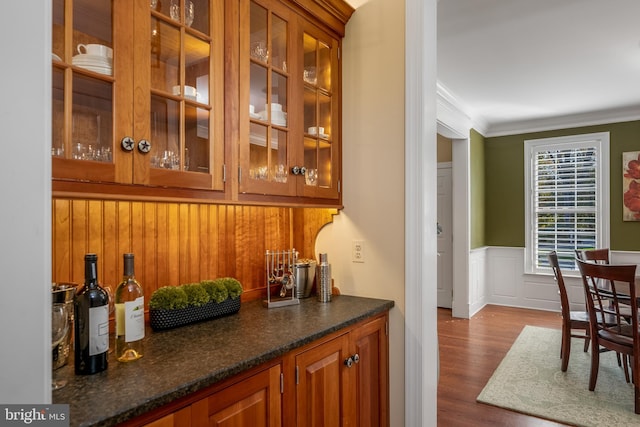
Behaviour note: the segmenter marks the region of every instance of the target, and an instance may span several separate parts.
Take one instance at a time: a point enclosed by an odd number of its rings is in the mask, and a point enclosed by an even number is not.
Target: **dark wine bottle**
[[[83,375],[95,374],[107,369],[108,362],[107,358],[109,346],[109,298],[107,292],[99,286],[97,278],[97,254],[85,254],[85,284],[77,293],[74,302],[75,317],[74,322],[74,337],[75,373]]]

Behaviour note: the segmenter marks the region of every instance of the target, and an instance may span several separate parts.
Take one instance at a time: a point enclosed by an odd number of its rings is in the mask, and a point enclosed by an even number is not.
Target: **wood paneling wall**
[[[52,204],[52,279],[55,283],[68,281],[82,283],[84,278],[84,255],[89,252],[98,254],[98,276],[101,284],[115,286],[121,280],[123,267],[122,253],[135,253],[136,276],[143,286],[147,302],[154,290],[165,285],[176,285],[221,277],[235,277],[241,282],[245,291],[242,297],[244,301],[266,297],[265,264],[265,250],[283,250],[295,247],[302,257],[315,259],[314,246],[318,231],[338,212],[334,209],[245,206],[187,203],[170,203],[100,200],[86,200],[54,198]]]

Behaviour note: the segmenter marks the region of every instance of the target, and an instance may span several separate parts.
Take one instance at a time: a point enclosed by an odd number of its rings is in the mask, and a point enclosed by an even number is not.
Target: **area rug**
[[[583,352],[584,341],[573,338],[570,360],[567,372],[561,372],[560,346],[561,330],[527,326],[523,330],[478,397],[476,401],[566,424],[578,426],[640,426],[640,415],[634,414],[633,395],[633,387],[625,382],[623,369],[617,365],[615,353],[609,352],[601,354],[599,373],[595,391],[590,393],[588,386],[590,367],[590,352]]]

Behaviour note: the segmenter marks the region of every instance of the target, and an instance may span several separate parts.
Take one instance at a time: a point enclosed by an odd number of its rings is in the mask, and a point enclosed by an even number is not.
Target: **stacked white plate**
[[[112,75],[112,60],[109,58],[100,56],[85,54],[79,54],[74,56],[72,60],[73,65],[98,73],[108,75]]]

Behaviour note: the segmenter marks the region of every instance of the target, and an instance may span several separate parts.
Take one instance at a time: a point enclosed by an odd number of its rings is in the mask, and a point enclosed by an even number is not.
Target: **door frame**
[[[452,223],[453,243],[452,251],[454,262],[452,281],[453,285],[452,317],[469,318],[471,313],[469,301],[470,289],[470,150],[470,133],[472,126],[472,120],[463,110],[456,98],[441,84],[437,82],[437,133],[452,140],[452,189],[453,219]]]

